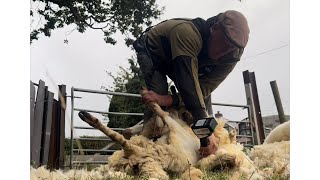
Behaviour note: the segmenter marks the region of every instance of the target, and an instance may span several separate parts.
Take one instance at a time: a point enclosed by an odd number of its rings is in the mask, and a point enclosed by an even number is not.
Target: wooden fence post
[[[45,115],[43,123],[43,145],[42,157],[41,164],[43,165],[47,165],[48,163],[49,157],[50,141],[51,129],[52,121],[53,105],[53,101],[54,95],[52,92],[46,91],[46,95],[45,110]]]
[[[49,154],[48,167],[51,169],[57,169],[59,168],[58,163],[58,154],[57,156],[58,150],[57,152],[58,146],[57,142],[58,136],[57,138],[58,134],[57,126],[59,119],[58,120],[59,114],[59,105],[57,100],[53,99],[53,106],[51,128],[50,143]]]
[[[58,94],[60,107],[59,128],[58,126],[59,132],[59,153],[59,168],[63,168],[64,164],[64,153],[65,129],[65,119],[66,101],[66,85],[59,85],[59,96]]]
[[[38,167],[40,164],[40,157],[41,153],[40,152],[41,148],[42,126],[44,105],[45,93],[45,85],[44,81],[40,80],[39,81],[37,96],[35,106],[35,111],[34,120],[33,125],[34,123],[34,127],[32,135],[31,156],[31,161],[35,162],[34,163],[34,167]]]
[[[250,105],[252,111],[251,113],[253,118],[253,122],[255,126],[257,144],[262,144],[265,138],[264,130],[260,106],[257,88],[254,72],[249,72],[248,70],[243,72],[243,75],[246,92],[247,100],[248,105]]]
[[[33,139],[34,123],[34,116],[35,100],[35,89],[34,85],[32,81],[30,81],[30,147],[32,147],[33,143]],[[32,153],[32,149],[30,152],[30,159],[32,160],[33,158]]]
[[[65,121],[66,99],[66,85],[59,85],[59,89],[58,100],[54,100],[54,94],[48,91],[48,87],[46,86],[44,81],[40,80],[39,81],[37,93],[35,100],[35,89],[34,85],[32,81],[30,81],[30,141],[31,146],[30,157],[32,164],[35,168],[39,167],[41,165],[47,165],[51,169],[58,169],[64,167],[64,152],[65,130]]]
[[[271,81],[270,83],[272,90],[276,105],[278,113],[280,124],[284,123],[285,121],[286,123],[286,120],[282,104],[278,88],[276,81]]]

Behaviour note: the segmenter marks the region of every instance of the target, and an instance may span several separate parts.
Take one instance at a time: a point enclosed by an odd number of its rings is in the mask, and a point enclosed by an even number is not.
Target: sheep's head
[[[143,130],[140,134],[150,139],[154,139],[154,140],[158,138],[162,135],[166,133],[168,133],[169,130],[167,126],[163,120],[158,116],[153,116],[150,120],[145,123],[144,126]]]

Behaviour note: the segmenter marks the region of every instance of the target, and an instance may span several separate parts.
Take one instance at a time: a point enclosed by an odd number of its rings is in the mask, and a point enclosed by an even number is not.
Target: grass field
[[[228,180],[231,178],[232,174],[231,172],[227,170],[222,170],[224,171],[218,171],[214,172],[208,171],[203,171],[204,176],[203,174],[202,180]],[[127,176],[129,177],[121,178],[108,178],[105,180],[147,180],[150,178],[146,177],[139,177]],[[289,180],[290,178],[290,176],[286,176],[274,175],[271,177],[265,177],[265,180]],[[170,178],[170,180],[179,180],[181,175],[179,174],[171,174],[173,173],[169,174]],[[95,169],[93,168],[98,166],[94,165],[90,165],[85,168],[86,169],[90,171],[90,170]],[[247,180],[247,178],[241,178],[240,176],[239,180]],[[78,168],[73,168],[76,169],[80,169],[80,167],[76,167]]]

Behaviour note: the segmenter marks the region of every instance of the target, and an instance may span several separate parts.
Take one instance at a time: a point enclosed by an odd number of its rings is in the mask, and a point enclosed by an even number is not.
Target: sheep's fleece
[[[109,157],[107,165],[103,165],[91,171],[81,170],[70,170],[66,172],[58,171],[49,171],[42,167],[35,169],[31,167],[31,180],[42,179],[112,179],[116,177],[124,178],[127,177],[147,177],[150,179],[169,179],[168,172],[181,174],[181,179],[200,180],[203,176],[202,170],[210,171],[227,170],[231,173],[230,179],[267,179],[275,174],[288,177],[290,160],[289,151],[290,141],[277,142],[256,146],[252,148],[248,156],[243,152],[243,146],[236,142],[236,131],[227,132],[224,128],[224,119],[217,119],[218,125],[214,132],[215,136],[219,139],[219,145],[216,154],[200,159],[200,155],[198,151],[200,144],[199,140],[194,134],[189,126],[180,117],[177,111],[172,109],[167,112],[163,111],[157,103],[150,103],[149,106],[154,112],[154,117],[146,123],[144,128],[140,135],[136,135],[127,140],[120,134],[103,125],[99,120],[88,113],[84,112],[79,112],[80,118],[92,126],[100,130],[114,141],[121,145],[123,149],[115,152]],[[270,135],[274,134],[271,131]]]

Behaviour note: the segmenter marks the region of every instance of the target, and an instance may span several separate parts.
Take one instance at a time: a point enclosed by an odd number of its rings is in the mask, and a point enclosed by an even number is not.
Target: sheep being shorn
[[[221,167],[229,167],[233,172],[233,179],[240,176],[251,177],[253,179],[260,178],[253,163],[245,154],[242,150],[244,147],[236,143],[236,131],[228,132],[223,128],[224,124],[223,119],[217,119],[218,125],[214,132],[215,136],[219,138],[219,146],[216,154],[200,160],[199,150],[200,146],[199,140],[192,131],[189,125],[178,117],[177,111],[173,110],[169,113],[164,111],[155,103],[148,104],[156,115],[149,121],[145,125],[144,129],[139,136],[133,136],[130,140],[126,140],[123,136],[105,126],[97,119],[84,111],[79,113],[80,118],[92,126],[102,131],[113,140],[123,146],[123,150],[117,151],[108,159],[108,167],[113,171],[120,171],[128,173],[130,175],[144,175],[151,178],[168,179],[167,172],[183,173],[182,179],[201,179],[203,173],[198,169],[215,171]],[[159,137],[155,141],[151,140],[155,137]]]
[[[120,171],[128,173],[130,175],[138,175],[147,176],[151,178],[169,179],[167,172],[182,173],[186,171],[190,171],[191,179],[201,179],[202,172],[195,168],[190,168],[190,166],[196,164],[200,157],[198,152],[200,145],[199,139],[194,134],[189,126],[183,121],[178,119],[174,119],[169,116],[169,113],[162,110],[159,105],[155,103],[148,104],[156,115],[153,121],[149,123],[150,128],[144,128],[145,130],[141,133],[146,135],[133,136],[128,141],[120,134],[103,125],[98,119],[85,112],[79,112],[79,117],[92,126],[100,130],[108,136],[114,141],[119,143],[124,149],[114,153],[108,160],[108,165],[112,171]],[[155,133],[159,135],[158,139],[154,141],[145,136]]]

